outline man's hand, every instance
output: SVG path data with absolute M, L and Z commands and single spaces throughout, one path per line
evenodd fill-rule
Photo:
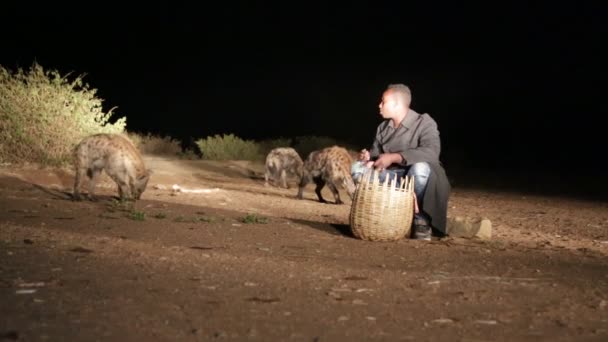
M 385 169 L 394 163 L 399 163 L 403 160 L 402 159 L 401 155 L 397 153 L 387 153 L 383 154 L 380 154 L 380 155 L 373 165 L 376 169 L 381 169 L 379 170 Z
M 370 160 L 370 154 L 368 150 L 364 149 L 362 149 L 359 154 L 358 159 L 360 161 L 366 162 Z

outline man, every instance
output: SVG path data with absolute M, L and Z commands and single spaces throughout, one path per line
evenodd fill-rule
M 414 190 L 416 197 L 418 209 L 414 216 L 412 234 L 414 239 L 430 241 L 433 230 L 439 235 L 445 235 L 446 231 L 447 209 L 447 203 L 451 188 L 445 172 L 439 160 L 441 146 L 439 132 L 436 122 L 427 114 L 419 114 L 410 108 L 411 100 L 411 93 L 409 88 L 402 84 L 390 84 L 384 92 L 379 107 L 381 115 L 385 120 L 378 125 L 375 138 L 370 151 L 362 150 L 360 156 L 360 160 L 365 161 L 367 167 L 374 167 L 380 174 L 380 180 L 384 181 L 385 177 L 395 177 L 414 176 Z

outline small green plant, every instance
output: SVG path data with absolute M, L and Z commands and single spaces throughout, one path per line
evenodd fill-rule
M 255 214 L 247 214 L 247 215 L 242 218 L 241 217 L 241 222 L 245 223 L 246 224 L 264 224 L 268 223 L 268 218 L 260 216 L 258 216 Z
M 134 203 L 132 202 L 133 201 L 112 199 L 110 203 L 106 206 L 106 209 L 110 212 L 114 212 L 118 211 L 127 212 L 133 211 L 133 207 Z
M 145 213 L 141 211 L 132 211 L 128 214 L 128 218 L 138 221 L 144 221 L 145 219 Z
M 202 222 L 209 223 L 216 221 L 216 218 L 208 216 L 193 217 L 189 217 L 179 216 L 174 219 L 175 222 L 190 223 Z
M 214 222 L 216 219 L 214 217 L 206 216 L 200 216 L 202 217 L 198 217 L 198 219 L 200 222 L 204 222 L 209 223 Z
M 176 222 L 189 222 L 182 216 L 178 216 L 174 218 L 173 221 Z
M 167 217 L 166 214 L 161 212 L 162 213 L 157 213 L 153 215 L 154 218 L 159 219 L 163 219 Z
M 202 159 L 209 160 L 262 160 L 263 158 L 259 145 L 255 141 L 249 140 L 244 140 L 232 134 L 216 135 L 197 140 L 196 143 L 202 154 Z
M 210 223 L 220 220 L 220 221 L 224 221 L 224 219 L 208 215 L 205 212 L 199 211 L 195 213 L 200 216 L 196 219 L 201 222 Z
M 198 222 L 198 219 L 195 217 L 189 217 L 179 216 L 174 219 L 175 222 L 186 223 L 194 223 Z

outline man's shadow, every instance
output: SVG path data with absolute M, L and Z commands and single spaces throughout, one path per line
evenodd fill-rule
M 332 235 L 344 236 L 355 239 L 355 237 L 352 232 L 350 225 L 346 224 L 325 223 L 313 221 L 297 219 L 292 219 L 292 222 L 297 223 L 301 225 L 307 226 Z

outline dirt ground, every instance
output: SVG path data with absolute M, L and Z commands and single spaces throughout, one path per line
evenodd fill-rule
M 448 237 L 428 243 L 406 239 L 395 242 L 368 242 L 351 237 L 348 221 L 351 200 L 344 194 L 345 205 L 323 204 L 316 201 L 312 184 L 305 190 L 305 200 L 295 200 L 296 188 L 284 189 L 264 186 L 261 163 L 193 161 L 146 156 L 147 165 L 155 171 L 144 195 L 131 207 L 115 200 L 115 185 L 106 178 L 98 187 L 99 201 L 73 202 L 69 197 L 73 179 L 71 170 L 0 167 L 0 341 L 204 341 L 209 340 L 324 341 L 414 340 L 419 341 L 608 341 L 608 203 L 477 190 L 454 187 L 449 206 L 449 215 L 490 218 L 495 236 L 487 241 Z M 181 192 L 172 191 L 173 184 L 181 187 Z M 326 188 L 326 198 L 333 199 Z

